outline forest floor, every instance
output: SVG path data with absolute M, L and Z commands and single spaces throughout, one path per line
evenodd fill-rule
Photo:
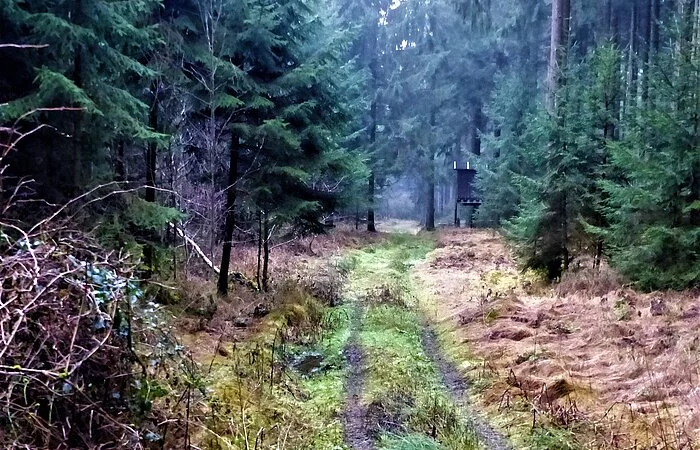
M 432 301 L 426 303 L 443 349 L 472 384 L 471 399 L 520 448 L 598 448 L 669 449 L 694 448 L 700 426 L 700 297 L 696 292 L 642 294 L 622 284 L 620 278 L 608 267 L 592 270 L 589 261 L 576 261 L 571 271 L 555 286 L 545 285 L 532 273 L 523 273 L 517 269 L 514 258 L 501 237 L 491 230 L 441 230 L 436 249 L 415 267 L 414 275 Z
M 555 287 L 544 284 L 535 274 L 519 272 L 512 254 L 498 234 L 490 231 L 444 229 L 434 233 L 419 232 L 417 224 L 396 220 L 378 227 L 388 233 L 370 234 L 340 229 L 324 237 L 293 245 L 273 253 L 272 273 L 278 278 L 276 292 L 265 298 L 238 289 L 230 305 L 222 305 L 204 327 L 190 317 L 180 319 L 182 338 L 202 367 L 210 368 L 205 376 L 212 393 L 201 409 L 204 419 L 197 440 L 204 449 L 290 448 L 367 450 L 460 449 L 691 448 L 700 423 L 700 396 L 698 367 L 700 314 L 697 292 L 641 294 L 623 286 L 608 267 L 596 272 L 585 268 L 585 260 Z M 251 248 L 235 256 L 239 264 L 254 259 Z M 262 298 L 271 312 L 256 316 Z M 308 290 L 327 301 L 318 302 L 304 294 Z

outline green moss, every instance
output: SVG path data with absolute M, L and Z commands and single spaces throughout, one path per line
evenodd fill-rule
M 436 246 L 432 235 L 417 236 L 397 234 L 382 243 L 354 253 L 357 265 L 350 278 L 350 292 L 365 303 L 366 312 L 360 334 L 360 341 L 368 363 L 364 402 L 378 409 L 380 414 L 394 415 L 401 424 L 400 430 L 370 430 L 382 434 L 379 449 L 471 449 L 477 447 L 473 431 L 468 426 L 462 411 L 453 404 L 440 380 L 440 376 L 431 360 L 424 352 L 421 341 L 423 317 L 417 308 L 419 301 L 418 291 L 409 270 Z
M 252 338 L 235 346 L 232 354 L 214 364 L 206 384 L 210 389 L 210 418 L 205 436 L 202 440 L 207 448 L 212 450 L 246 448 L 258 448 L 276 448 L 284 442 L 284 448 L 313 449 L 344 449 L 342 425 L 339 418 L 344 399 L 343 385 L 346 376 L 342 352 L 349 336 L 349 316 L 347 307 L 325 308 L 317 301 L 299 293 L 291 285 L 280 292 L 286 300 L 270 316 L 264 327 Z M 323 369 L 310 375 L 298 374 L 288 365 L 292 354 L 314 351 L 323 355 Z M 280 348 L 279 329 L 285 329 L 287 336 L 299 339 Z
M 368 311 L 364 327 L 361 334 L 361 343 L 366 353 L 367 360 L 374 362 L 369 368 L 366 394 L 369 403 L 388 391 L 397 391 L 414 397 L 439 390 L 438 377 L 432 364 L 422 351 L 420 340 L 420 330 L 418 326 L 418 318 L 415 312 L 395 307 L 380 306 L 372 308 Z

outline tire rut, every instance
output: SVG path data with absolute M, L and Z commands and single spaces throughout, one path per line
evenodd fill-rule
M 346 444 L 353 450 L 372 450 L 374 446 L 367 427 L 367 408 L 362 405 L 362 393 L 364 388 L 366 367 L 365 356 L 359 342 L 359 335 L 364 312 L 362 307 L 358 302 L 354 308 L 351 320 L 351 334 L 344 351 L 348 372 L 346 380 L 346 396 L 342 420 Z
M 497 431 L 482 417 L 469 407 L 469 403 L 466 396 L 470 386 L 455 365 L 444 356 L 440 347 L 436 333 L 429 325 L 424 324 L 421 342 L 425 353 L 431 360 L 437 369 L 444 385 L 457 405 L 469 411 L 469 421 L 474 428 L 476 434 L 486 450 L 510 450 L 514 449 L 507 438 Z

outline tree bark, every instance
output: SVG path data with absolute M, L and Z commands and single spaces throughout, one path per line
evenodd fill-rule
M 632 13 L 630 21 L 629 36 L 628 62 L 627 73 L 627 87 L 624 112 L 628 113 L 631 107 L 635 102 L 637 95 L 637 88 L 638 72 L 637 59 L 638 39 L 637 35 L 638 29 L 638 7 L 636 3 L 634 3 L 632 9 Z
M 235 217 L 236 187 L 238 179 L 238 162 L 240 146 L 239 137 L 236 133 L 233 133 L 231 140 L 229 160 L 229 168 L 228 185 L 226 191 L 227 198 L 225 215 L 224 238 L 222 256 L 219 277 L 217 287 L 217 291 L 220 295 L 224 296 L 228 294 L 228 278 L 232 246 L 233 234 L 235 227 Z
M 375 173 L 373 168 L 371 168 L 368 183 L 368 198 L 369 204 L 367 214 L 367 232 L 376 232 L 375 217 L 374 203 L 375 195 Z
M 469 129 L 469 147 L 470 153 L 477 156 L 481 155 L 481 150 L 482 146 L 480 133 L 484 126 L 484 117 L 482 109 L 482 105 L 478 103 L 475 103 L 470 106 L 471 112 L 471 119 Z
M 613 40 L 613 28 L 614 30 L 613 21 L 613 13 L 612 0 L 602 0 L 603 13 L 605 18 L 604 29 L 604 34 L 605 40 Z
M 435 230 L 435 158 L 435 150 L 430 150 L 428 174 L 428 180 L 427 199 L 426 197 L 427 204 L 426 225 L 425 227 L 427 231 L 431 231 Z
M 546 103 L 551 113 L 554 113 L 556 106 L 556 94 L 561 84 L 561 75 L 565 61 L 570 22 L 570 0 L 552 0 L 551 31 L 550 53 L 547 77 L 547 94 Z
M 145 200 L 150 203 L 156 203 L 156 175 L 157 153 L 157 142 L 152 141 L 147 144 L 146 153 L 146 185 Z M 158 86 L 155 81 L 152 85 L 153 99 L 149 114 L 149 125 L 152 131 L 157 132 L 159 127 L 158 114 Z M 146 269 L 144 276 L 149 279 L 152 276 L 155 262 L 155 249 L 152 243 L 146 243 L 143 250 L 144 262 Z
M 146 185 L 145 200 L 152 203 L 156 201 L 156 192 L 155 188 L 156 184 L 157 144 L 155 141 L 150 141 L 147 146 L 146 157 Z M 157 132 L 159 124 L 158 123 L 158 97 L 157 86 L 153 85 L 153 93 L 154 97 L 149 114 L 149 125 L 152 131 Z
M 371 163 L 370 174 L 368 182 L 368 200 L 367 225 L 367 231 L 372 232 L 376 232 L 375 219 L 375 212 L 374 208 L 375 204 L 375 186 L 376 180 L 375 169 L 376 159 L 371 157 Z M 377 110 L 377 98 L 376 81 L 372 82 L 375 86 L 374 91 L 374 98 L 371 105 L 370 112 L 370 123 L 369 138 L 370 150 L 373 154 L 376 149 Z M 372 72 L 373 80 L 375 76 L 375 70 L 373 67 Z M 372 66 L 377 63 L 374 61 Z
M 653 0 L 645 0 L 644 9 L 644 21 L 643 38 L 640 44 L 640 61 L 642 65 L 642 71 L 640 79 L 640 98 L 642 104 L 647 104 L 649 97 L 649 79 L 651 70 L 652 38 L 653 33 L 654 11 Z
M 120 139 L 117 144 L 116 147 L 117 152 L 115 164 L 115 180 L 121 182 L 126 181 L 126 176 L 125 153 L 125 143 L 124 139 Z
M 661 0 L 652 0 L 652 7 L 653 13 L 651 27 L 651 47 L 650 58 L 653 59 L 659 53 L 660 47 L 661 38 L 660 33 L 661 9 Z
M 368 182 L 368 195 L 367 228 L 367 232 L 376 232 L 375 217 L 376 168 L 377 160 L 374 154 L 376 151 L 376 141 L 378 105 L 379 98 L 378 87 L 378 65 L 377 42 L 379 34 L 379 25 L 376 21 L 371 24 L 371 31 L 369 34 L 370 43 L 365 42 L 364 49 L 366 53 L 364 56 L 371 74 L 371 93 L 373 96 L 370 108 L 370 114 L 368 128 L 368 149 L 371 155 L 370 160 L 370 174 Z
M 436 178 L 435 161 L 437 149 L 435 137 L 435 131 L 438 105 L 434 103 L 431 107 L 429 120 L 430 130 L 429 148 L 427 149 L 428 155 L 428 162 L 426 206 L 427 206 L 425 228 L 428 232 L 435 230 L 435 192 Z M 435 43 L 436 21 L 433 12 L 429 19 L 430 28 L 431 32 L 428 38 L 428 49 L 430 53 L 435 53 L 436 49 Z M 435 91 L 437 79 L 437 71 L 431 75 L 431 91 Z M 474 116 L 471 121 L 476 129 L 476 118 Z M 474 129 L 474 135 L 478 134 L 478 130 Z
M 84 184 L 83 173 L 83 152 L 86 145 L 82 131 L 84 112 L 74 112 L 73 128 L 72 132 L 73 142 L 72 180 L 71 193 L 76 194 L 81 190 Z M 77 45 L 73 58 L 72 78 L 75 86 L 82 89 L 84 84 L 83 75 L 83 51 L 81 47 Z M 82 0 L 75 0 L 72 15 L 72 19 L 75 24 L 80 25 L 84 16 L 82 9 Z
M 262 283 L 262 287 L 263 291 L 268 292 L 269 276 L 268 277 L 269 258 L 270 251 L 269 242 L 270 238 L 269 233 L 269 223 L 268 214 L 264 212 L 263 229 L 263 260 Z
M 256 280 L 258 285 L 258 289 L 262 287 L 261 272 L 263 237 L 263 224 L 262 211 L 258 211 L 258 237 L 257 260 L 257 273 Z

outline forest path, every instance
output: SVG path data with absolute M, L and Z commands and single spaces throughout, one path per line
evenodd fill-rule
M 359 336 L 364 313 L 364 309 L 359 301 L 354 301 L 350 323 L 350 336 L 344 351 L 348 371 L 345 386 L 346 391 L 345 406 L 342 416 L 342 420 L 346 443 L 354 450 L 369 450 L 373 449 L 373 443 L 367 429 L 366 422 L 367 409 L 362 403 L 361 398 L 364 388 L 366 367 L 364 354 L 359 342 Z
M 344 352 L 347 365 L 345 406 L 341 414 L 346 445 L 353 450 L 400 450 L 408 448 L 419 448 L 429 450 L 455 449 L 466 450 L 481 448 L 504 450 L 511 448 L 506 439 L 470 410 L 466 397 L 468 385 L 456 367 L 446 358 L 421 306 L 421 290 L 413 281 L 413 270 L 435 246 L 434 236 L 421 234 L 393 233 L 386 241 L 349 253 L 346 261 L 352 268 L 346 296 L 352 301 L 351 334 Z
M 470 410 L 469 421 L 483 447 L 490 450 L 508 450 L 513 448 L 506 438 L 492 427 L 486 420 L 470 408 L 468 401 L 469 382 L 460 372 L 456 365 L 445 356 L 440 346 L 436 332 L 429 324 L 424 324 L 422 342 L 425 353 L 429 355 L 439 372 L 444 385 L 449 391 L 453 400 L 462 408 Z

